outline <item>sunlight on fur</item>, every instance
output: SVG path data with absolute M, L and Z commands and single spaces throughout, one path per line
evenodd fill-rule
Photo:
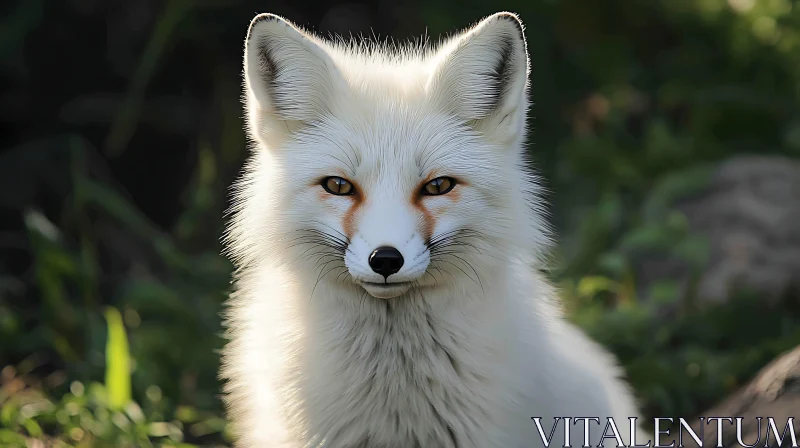
M 511 13 L 497 13 L 436 46 L 413 44 L 404 46 L 323 40 L 272 14 L 254 17 L 247 34 L 244 58 L 244 101 L 252 152 L 244 174 L 234 187 L 234 203 L 225 243 L 237 269 L 226 318 L 229 341 L 222 356 L 226 405 L 241 447 L 518 448 L 542 445 L 531 417 L 614 417 L 624 435 L 630 431 L 623 423 L 640 414 L 612 356 L 561 317 L 552 288 L 541 273 L 550 241 L 542 192 L 525 156 L 529 64 L 522 23 Z M 575 425 L 570 436 L 574 447 L 583 444 L 583 430 Z M 553 445 L 564 445 L 557 433 Z

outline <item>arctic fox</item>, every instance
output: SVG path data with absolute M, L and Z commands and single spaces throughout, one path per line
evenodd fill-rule
M 260 14 L 251 21 L 245 45 L 244 80 L 247 130 L 255 146 L 244 174 L 235 186 L 232 216 L 226 238 L 227 252 L 237 267 L 226 319 L 229 341 L 222 355 L 226 405 L 241 447 L 424 448 L 517 448 L 542 446 L 541 434 L 532 417 L 540 417 L 544 436 L 553 435 L 552 446 L 563 446 L 563 420 L 553 429 L 554 417 L 613 417 L 623 440 L 628 441 L 630 417 L 639 417 L 634 400 L 612 356 L 561 317 L 552 288 L 541 273 L 550 241 L 540 189 L 524 158 L 529 66 L 523 26 L 516 15 L 502 11 L 432 49 L 424 44 L 401 47 L 323 40 L 273 14 Z M 572 446 L 583 446 L 583 423 L 569 425 Z M 592 443 L 596 445 L 604 428 L 592 422 Z

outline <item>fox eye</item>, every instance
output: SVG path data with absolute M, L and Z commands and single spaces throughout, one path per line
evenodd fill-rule
M 441 177 L 434 179 L 424 185 L 422 191 L 422 195 L 441 195 L 445 194 L 449 192 L 454 188 L 456 184 L 455 180 L 449 177 Z
M 354 193 L 354 188 L 352 183 L 340 177 L 332 176 L 326 178 L 322 180 L 321 185 L 328 193 L 339 196 L 343 196 L 350 195 Z

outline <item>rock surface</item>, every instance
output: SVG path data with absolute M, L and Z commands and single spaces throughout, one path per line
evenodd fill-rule
M 680 201 L 675 207 L 685 215 L 690 232 L 703 238 L 709 243 L 708 265 L 695 280 L 693 296 L 704 303 L 724 303 L 737 292 L 744 289 L 756 293 L 767 302 L 774 303 L 792 292 L 800 292 L 800 162 L 794 159 L 776 156 L 738 156 L 723 162 L 714 170 L 709 184 L 700 192 Z M 689 286 L 691 274 L 685 263 L 672 258 L 651 257 L 641 261 L 638 269 L 641 282 L 638 289 L 644 297 L 650 284 L 663 279 L 673 279 L 678 283 L 680 292 L 685 295 Z
M 782 445 L 777 445 L 773 432 L 769 429 L 767 417 L 773 418 L 778 432 L 783 432 L 789 418 L 793 418 L 793 424 L 797 442 L 800 443 L 800 346 L 784 354 L 762 369 L 751 382 L 718 405 L 703 413 L 700 417 L 742 417 L 742 441 L 750 446 L 757 442 L 756 446 L 760 448 L 766 446 L 771 448 L 795 446 L 787 430 Z M 722 424 L 723 448 L 741 448 L 737 440 L 735 425 L 724 420 Z M 706 424 L 703 448 L 712 448 L 717 445 L 716 430 L 716 420 Z M 686 434 L 683 439 L 685 446 L 697 447 Z M 694 424 L 695 433 L 700 434 L 700 424 Z M 762 418 L 760 431 L 757 416 Z M 668 443 L 671 439 L 667 437 L 667 441 L 661 444 Z M 769 430 L 769 440 L 765 437 Z

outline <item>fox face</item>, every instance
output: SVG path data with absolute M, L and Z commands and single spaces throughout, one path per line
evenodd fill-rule
M 388 54 L 377 49 L 356 51 L 320 40 L 276 16 L 267 14 L 257 17 L 250 26 L 245 51 L 245 97 L 250 135 L 257 146 L 247 174 L 238 187 L 234 219 L 228 235 L 234 257 L 241 263 L 257 263 L 262 257 L 275 257 L 317 274 L 317 281 L 356 285 L 376 298 L 395 298 L 414 288 L 432 288 L 466 280 L 473 287 L 482 287 L 481 275 L 508 257 L 510 248 L 525 248 L 533 238 L 525 234 L 536 217 L 529 206 L 536 188 L 524 168 L 521 147 L 524 140 L 528 65 L 522 26 L 516 16 L 501 12 L 432 51 L 420 49 Z
M 310 250 L 302 244 L 296 248 L 312 254 L 306 261 L 314 261 L 318 269 L 330 270 L 328 275 L 355 281 L 374 297 L 392 297 L 404 293 L 413 285 L 425 286 L 451 281 L 454 277 L 468 276 L 477 284 L 480 280 L 473 271 L 474 256 L 481 250 L 479 239 L 488 241 L 503 221 L 502 210 L 493 204 L 500 200 L 498 193 L 509 188 L 499 174 L 496 159 L 487 156 L 497 148 L 487 147 L 476 133 L 455 121 L 443 116 L 429 115 L 418 118 L 409 110 L 372 110 L 372 120 L 362 117 L 346 123 L 339 117 L 328 119 L 325 125 L 314 129 L 287 146 L 287 158 L 278 164 L 285 170 L 283 175 L 297 182 L 291 187 L 294 197 L 285 204 L 291 218 L 287 231 L 294 231 L 306 224 L 309 232 L 331 244 L 323 250 Z M 360 123 L 366 124 L 368 131 L 352 129 Z M 334 260 L 340 254 L 342 264 Z

